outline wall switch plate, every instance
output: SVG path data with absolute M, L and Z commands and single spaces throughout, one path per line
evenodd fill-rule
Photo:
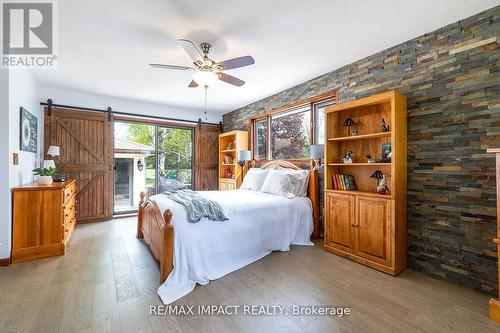
M 19 163 L 19 154 L 17 153 L 13 153 L 13 165 L 18 165 Z

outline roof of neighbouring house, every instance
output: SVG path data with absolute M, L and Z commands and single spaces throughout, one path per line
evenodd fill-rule
M 134 153 L 145 154 L 154 152 L 155 148 L 154 147 L 131 141 L 124 139 L 119 138 L 115 138 L 115 152 L 120 153 Z

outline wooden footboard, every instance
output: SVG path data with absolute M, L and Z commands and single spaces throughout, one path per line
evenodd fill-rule
M 163 217 L 157 204 L 154 200 L 146 199 L 145 193 L 141 191 L 138 215 L 137 238 L 143 238 L 150 248 L 153 254 L 160 263 L 160 283 L 163 283 L 172 270 L 173 266 L 174 232 L 174 228 L 171 223 L 172 213 L 168 208 L 163 215 Z

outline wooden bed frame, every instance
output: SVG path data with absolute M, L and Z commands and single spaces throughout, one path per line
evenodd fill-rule
M 145 193 L 141 191 L 138 215 L 137 238 L 143 238 L 150 248 L 155 257 L 160 263 L 160 283 L 163 283 L 173 269 L 174 233 L 174 228 L 171 223 L 172 213 L 168 208 L 162 215 L 157 204 L 154 200 L 146 199 Z M 308 196 L 312 202 L 313 212 L 314 229 L 311 238 L 315 239 L 319 238 L 319 200 L 318 173 L 318 169 L 311 169 L 309 172 Z M 274 168 L 278 166 L 291 169 L 299 170 L 303 169 L 287 161 L 278 161 L 270 161 L 260 168 Z

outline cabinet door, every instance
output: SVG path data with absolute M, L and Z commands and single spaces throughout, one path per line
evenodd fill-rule
M 335 247 L 348 252 L 352 251 L 353 237 L 352 233 L 354 221 L 354 196 L 349 195 L 326 193 L 326 205 L 325 209 L 326 213 L 325 244 L 329 246 Z
M 355 250 L 357 255 L 364 258 L 384 264 L 390 264 L 391 256 L 391 199 L 372 197 L 357 197 L 357 208 L 355 228 Z
M 219 190 L 226 190 L 226 182 L 222 181 L 219 181 Z

